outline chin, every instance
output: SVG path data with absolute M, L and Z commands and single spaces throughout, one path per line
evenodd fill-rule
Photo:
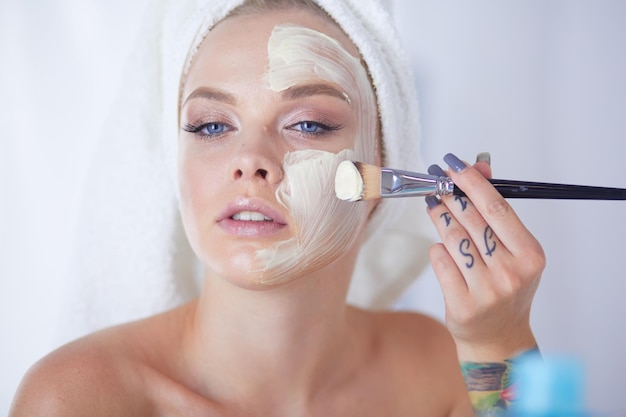
M 211 273 L 214 279 L 219 279 L 224 281 L 235 287 L 252 291 L 268 291 L 288 285 L 293 282 L 303 278 L 303 275 L 293 275 L 288 277 L 282 276 L 278 279 L 267 271 L 254 271 L 250 270 L 246 271 L 229 269 L 218 273 L 214 271 Z
M 204 266 L 209 275 L 226 281 L 238 287 L 253 290 L 263 290 L 275 287 L 275 285 L 269 285 L 264 281 L 268 274 L 272 276 L 271 271 L 267 271 L 265 263 L 257 257 L 258 248 L 252 245 L 249 246 L 239 247 L 235 253 L 222 253 L 216 256 L 215 251 L 209 252 L 213 254 L 211 257 L 204 257 Z
M 276 268 L 268 267 L 253 253 L 248 253 L 242 252 L 235 256 L 229 256 L 230 262 L 226 263 L 222 262 L 213 262 L 205 264 L 208 274 L 216 279 L 220 279 L 242 289 L 257 291 L 263 291 L 275 289 L 314 275 L 317 272 L 333 263 L 333 260 L 327 259 L 323 262 L 317 262 L 303 266 L 304 262 L 297 268 L 291 268 L 285 269 L 280 266 Z
M 283 286 L 301 279 L 318 275 L 319 271 L 330 268 L 321 275 L 336 275 L 336 271 L 342 271 L 346 268 L 342 260 L 347 256 L 348 265 L 355 252 L 358 242 L 337 242 L 333 245 L 321 247 L 302 246 L 297 244 L 294 238 L 269 245 L 248 243 L 231 246 L 224 244 L 220 247 L 213 245 L 205 248 L 204 266 L 209 274 L 232 284 L 238 287 L 253 290 L 266 290 Z

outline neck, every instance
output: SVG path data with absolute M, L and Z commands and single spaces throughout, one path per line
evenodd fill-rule
M 231 402 L 254 404 L 256 410 L 267 409 L 276 414 L 276 407 L 303 407 L 325 387 L 335 379 L 343 378 L 354 369 L 357 358 L 359 332 L 354 311 L 346 306 L 345 300 L 356 253 L 352 259 L 337 261 L 317 272 L 282 285 L 264 290 L 251 290 L 238 287 L 223 279 L 207 274 L 202 294 L 197 303 L 188 334 L 192 365 L 198 372 L 198 389 L 211 397 Z

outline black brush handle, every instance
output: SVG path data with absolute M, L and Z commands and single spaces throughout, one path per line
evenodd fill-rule
M 509 180 L 495 179 L 488 180 L 504 198 L 552 199 L 604 200 L 626 200 L 626 189 L 576 185 L 534 182 Z M 465 193 L 459 188 L 456 185 L 452 194 L 456 195 L 465 196 Z

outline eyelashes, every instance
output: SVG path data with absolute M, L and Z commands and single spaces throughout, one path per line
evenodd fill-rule
M 298 132 L 301 135 L 309 137 L 320 137 L 327 136 L 333 133 L 333 132 L 341 130 L 343 126 L 339 124 L 324 123 L 315 121 L 306 120 L 294 124 L 287 127 L 287 129 Z
M 200 123 L 196 124 L 186 123 L 182 128 L 185 132 L 191 133 L 199 137 L 207 139 L 216 139 L 235 129 L 226 123 L 216 122 L 209 122 L 207 123 Z
M 341 130 L 344 126 L 340 124 L 308 120 L 303 120 L 285 127 L 286 130 L 293 132 L 299 136 L 312 139 L 325 137 L 330 135 L 334 132 Z M 185 123 L 182 127 L 183 131 L 193 134 L 201 139 L 210 140 L 217 139 L 237 129 L 227 123 L 217 122 L 202 122 L 198 123 Z

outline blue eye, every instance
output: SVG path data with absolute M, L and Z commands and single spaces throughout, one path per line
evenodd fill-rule
M 214 122 L 209 122 L 211 123 L 199 124 L 198 125 L 186 124 L 182 129 L 188 132 L 197 134 L 204 137 L 216 137 L 221 135 L 231 130 L 230 126 L 224 123 Z
M 222 123 L 209 123 L 205 125 L 199 130 L 203 133 L 210 135 L 215 135 L 223 133 L 226 131 L 226 125 Z
M 300 128 L 295 130 L 300 130 L 307 133 L 317 133 L 321 130 L 323 129 L 321 125 L 317 123 L 309 121 L 303 121 L 305 122 L 301 122 L 296 125 Z
M 317 122 L 311 121 L 303 121 L 295 124 L 289 127 L 289 129 L 292 129 L 305 135 L 310 135 L 319 136 L 331 133 L 333 131 L 341 129 L 342 125 L 329 125 Z

